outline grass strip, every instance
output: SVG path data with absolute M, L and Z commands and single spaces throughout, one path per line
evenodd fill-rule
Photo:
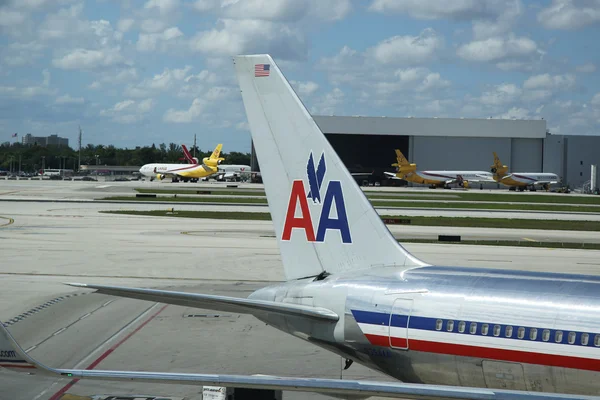
M 466 217 L 425 217 L 403 216 L 380 216 L 385 220 L 410 220 L 410 225 L 423 226 L 475 227 L 482 228 L 534 229 L 551 230 L 594 231 L 600 231 L 600 222 L 592 221 L 537 220 L 533 219 L 478 218 Z M 191 218 L 219 219 L 234 220 L 271 220 L 271 213 L 253 212 L 195 211 L 179 211 L 171 212 L 166 210 L 139 211 L 135 210 L 110 210 L 101 212 L 106 213 L 130 215 L 161 216 Z
M 134 201 L 157 202 L 191 203 L 229 203 L 233 204 L 240 203 L 246 203 L 267 204 L 267 198 L 239 198 L 217 197 L 209 197 L 205 198 L 199 197 L 143 197 L 119 196 L 114 196 L 98 199 L 98 200 L 121 201 Z
M 440 242 L 436 240 L 420 239 L 400 239 L 399 243 L 418 243 L 441 244 L 452 244 L 475 245 L 502 246 L 524 247 L 547 248 L 583 249 L 592 250 L 600 250 L 600 243 L 587 243 L 565 242 L 538 242 L 510 240 L 463 240 L 459 242 Z
M 190 189 L 151 189 L 137 188 L 135 189 L 138 193 L 151 194 L 153 193 L 158 194 L 176 194 L 200 196 L 205 196 L 208 194 L 212 195 L 231 196 L 265 196 L 264 190 L 230 190 L 222 189 L 200 188 L 192 190 Z
M 446 199 L 442 199 L 445 201 L 474 201 L 511 202 L 518 202 L 556 204 L 566 203 L 571 204 L 593 204 L 600 205 L 600 196 L 580 196 L 564 194 L 524 194 L 511 192 L 495 193 L 483 193 L 454 191 L 443 191 L 443 195 L 450 195 L 457 196 L 456 200 Z M 409 193 L 395 193 L 391 195 L 387 192 L 365 192 L 368 198 L 379 199 L 410 198 Z M 428 194 L 434 195 L 432 192 Z M 440 192 L 440 198 L 442 195 Z
M 422 193 L 418 192 L 403 192 L 399 188 L 397 192 L 371 191 L 365 191 L 365 195 L 370 199 L 406 200 L 421 199 L 425 200 L 438 201 L 435 197 L 436 195 L 440 197 L 439 201 L 451 202 L 470 201 L 509 202 L 515 202 L 549 204 L 591 204 L 600 205 L 600 196 L 573 196 L 556 194 L 554 195 L 532 194 L 525 194 L 508 192 L 498 193 L 485 193 L 454 191 L 439 191 L 442 193 L 426 192 Z M 261 196 L 265 196 L 264 190 L 236 190 L 201 188 L 193 190 L 189 189 L 153 189 L 137 188 L 136 191 L 140 193 L 172 194 L 195 195 L 201 196 L 207 194 L 197 192 L 209 192 L 213 195 Z M 448 196 L 456 197 L 450 200 Z
M 582 205 L 580 206 L 572 206 L 555 204 L 524 204 L 488 203 L 473 203 L 436 201 L 411 203 L 407 202 L 384 201 L 372 200 L 373 206 L 383 208 L 429 208 L 452 209 L 502 210 L 550 211 L 561 212 L 579 212 L 596 213 L 600 214 L 600 207 L 595 207 Z M 107 197 L 99 200 L 122 201 L 173 202 L 182 203 L 222 203 L 231 204 L 242 203 L 267 204 L 266 198 L 250 198 L 206 197 L 176 197 L 176 194 L 171 197 L 141 197 L 121 196 Z

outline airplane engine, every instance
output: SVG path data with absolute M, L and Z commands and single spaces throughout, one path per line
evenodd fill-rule
M 401 165 L 399 165 L 395 163 L 391 165 L 396 167 L 396 172 L 402 175 L 404 175 L 415 172 L 417 169 L 417 165 L 413 163 L 409 164 Z
M 165 175 L 163 174 L 157 174 L 156 177 L 157 180 L 163 180 L 165 177 Z

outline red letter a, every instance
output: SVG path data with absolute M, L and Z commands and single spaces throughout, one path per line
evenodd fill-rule
M 315 242 L 315 236 L 310 213 L 308 206 L 307 197 L 305 191 L 304 185 L 302 180 L 295 180 L 293 183 L 290 197 L 282 236 L 282 240 L 290 240 L 293 227 L 294 228 L 300 228 L 305 230 L 306 237 L 309 242 Z M 295 216 L 296 207 L 298 202 L 300 203 L 301 217 L 297 218 Z

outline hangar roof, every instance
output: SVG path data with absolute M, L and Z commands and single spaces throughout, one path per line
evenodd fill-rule
M 324 133 L 329 134 L 397 135 L 416 136 L 442 136 L 465 137 L 489 137 L 512 138 L 546 138 L 546 120 L 475 119 L 449 118 L 405 118 L 383 117 L 343 116 L 313 116 L 316 122 Z

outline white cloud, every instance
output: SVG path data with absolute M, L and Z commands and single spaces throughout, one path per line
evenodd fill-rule
M 144 19 L 140 24 L 140 28 L 143 32 L 150 33 L 156 33 L 166 29 L 167 26 L 165 21 L 157 19 L 150 18 L 148 19 Z
M 376 61 L 385 64 L 419 64 L 428 61 L 434 57 L 436 53 L 443 45 L 443 39 L 439 37 L 433 29 L 429 28 L 422 31 L 419 36 L 396 36 L 386 39 L 375 46 L 371 50 Z
M 479 99 L 480 102 L 486 105 L 496 106 L 501 105 L 512 103 L 518 99 L 522 92 L 520 88 L 514 84 L 503 83 L 494 87 L 492 90 L 484 92 Z
M 83 97 L 73 97 L 68 94 L 66 94 L 56 98 L 55 101 L 56 104 L 83 104 L 85 100 L 84 99 Z
M 429 73 L 424 79 L 420 85 L 415 89 L 419 92 L 426 92 L 432 90 L 445 88 L 451 85 L 450 81 L 441 78 L 440 73 Z
M 178 38 L 183 37 L 183 33 L 176 27 L 172 27 L 165 30 L 161 33 L 153 33 L 147 34 L 141 33 L 136 44 L 137 51 L 145 52 L 149 52 L 157 50 L 164 51 L 172 47 L 173 44 L 167 42 L 172 42 Z
M 588 25 L 600 22 L 600 0 L 592 0 L 575 2 L 570 0 L 554 0 L 550 6 L 545 8 L 538 13 L 537 17 L 539 22 L 545 27 L 549 29 L 558 29 L 569 30 L 582 28 Z
M 451 1 L 439 0 L 374 0 L 368 10 L 384 13 L 394 12 L 397 13 L 407 14 L 414 18 L 427 20 L 438 19 L 472 20 L 472 19 L 488 17 L 497 13 L 495 2 L 491 1 L 467 0 L 455 0 Z
M 117 29 L 122 32 L 126 32 L 133 28 L 135 24 L 135 20 L 126 18 L 127 19 L 120 19 L 117 24 Z
M 336 111 L 339 107 L 343 103 L 345 96 L 344 92 L 340 89 L 336 87 L 316 101 L 314 106 L 312 108 L 311 112 L 324 115 L 334 115 Z
M 600 92 L 598 93 L 596 93 L 591 100 L 590 103 L 595 106 L 599 106 L 600 108 Z
M 460 46 L 457 53 L 460 57 L 469 61 L 485 62 L 501 60 L 510 57 L 520 57 L 535 54 L 538 49 L 536 43 L 531 39 L 524 37 L 516 37 L 512 34 L 508 38 L 496 37 L 490 38 L 483 40 L 476 40 L 464 45 Z
M 244 20 L 222 19 L 220 22 L 221 28 L 200 32 L 193 37 L 190 42 L 191 49 L 194 51 L 222 56 L 259 52 L 278 54 L 280 59 L 306 59 L 307 48 L 304 37 L 297 29 L 283 24 L 279 24 L 268 21 L 254 20 Z
M 558 75 L 551 75 L 546 73 L 532 76 L 525 81 L 523 85 L 524 89 L 551 89 L 555 90 L 560 89 L 568 89 L 572 87 L 575 83 L 575 78 L 572 74 Z
M 162 73 L 156 74 L 151 78 L 146 79 L 135 85 L 131 84 L 126 87 L 125 94 L 132 97 L 147 97 L 154 93 L 173 89 L 176 85 L 180 85 L 187 78 L 191 78 L 188 74 L 192 68 L 191 66 L 185 66 L 184 68 L 178 69 L 173 69 L 165 68 Z
M 592 73 L 596 71 L 596 68 L 595 64 L 591 63 L 587 63 L 576 67 L 576 71 L 582 73 Z
M 154 100 L 149 98 L 139 102 L 131 99 L 127 99 L 117 103 L 112 107 L 108 109 L 104 109 L 100 111 L 100 116 L 109 117 L 116 122 L 126 124 L 135 123 L 143 120 L 155 104 Z
M 330 21 L 340 20 L 346 17 L 352 9 L 351 0 L 246 0 L 242 1 L 234 0 L 197 0 L 192 4 L 192 8 L 201 12 L 214 11 L 218 11 L 221 16 L 226 18 L 242 20 L 252 20 L 252 19 L 276 22 L 284 22 L 291 23 L 300 21 L 304 19 Z
M 531 117 L 529 110 L 519 107 L 513 107 L 504 113 L 495 117 L 495 118 L 502 119 L 530 119 Z
M 161 15 L 169 14 L 177 10 L 179 6 L 179 0 L 148 0 L 144 5 L 144 9 L 150 9 L 157 8 Z
M 206 101 L 197 97 L 193 101 L 190 107 L 186 110 L 177 110 L 172 108 L 167 110 L 163 117 L 163 121 L 167 122 L 178 123 L 188 123 L 192 122 L 196 120 L 201 116 L 204 111 L 206 107 Z
M 88 84 L 88 88 L 93 89 L 99 89 L 101 87 L 101 83 L 97 81 L 92 82 L 89 86 Z
M 80 48 L 75 49 L 59 58 L 55 58 L 51 61 L 54 67 L 68 70 L 75 69 L 81 69 L 86 70 L 117 65 L 123 63 L 124 59 L 120 52 L 120 48 L 116 48 L 96 50 L 92 50 Z
M 301 82 L 297 81 L 290 81 L 290 82 L 294 88 L 300 95 L 300 97 L 306 96 L 310 96 L 311 95 L 318 90 L 319 86 L 318 84 L 312 81 Z
M 45 47 L 39 42 L 33 41 L 23 43 L 19 42 L 12 43 L 5 48 L 5 52 L 2 56 L 2 62 L 11 66 L 18 66 L 32 64 L 38 59 L 42 57 L 42 54 Z
M 15 27 L 23 23 L 27 18 L 26 14 L 21 12 L 3 8 L 0 8 L 0 27 L 6 28 L 10 28 Z

